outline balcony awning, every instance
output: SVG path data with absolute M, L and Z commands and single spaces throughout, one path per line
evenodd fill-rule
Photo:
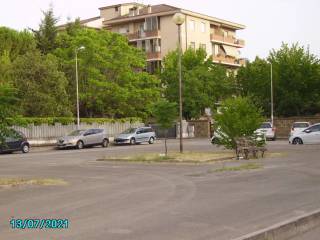
M 223 45 L 223 47 L 225 51 L 227 56 L 230 56 L 235 58 L 239 58 L 240 55 L 238 50 L 237 49 L 237 48 L 225 45 Z

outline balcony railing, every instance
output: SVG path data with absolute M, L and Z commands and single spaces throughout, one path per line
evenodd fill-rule
M 161 52 L 148 52 L 146 53 L 147 57 L 147 60 L 156 59 L 161 59 Z
M 214 62 L 218 62 L 222 64 L 237 66 L 241 66 L 245 65 L 245 60 L 243 59 L 238 59 L 231 57 L 227 56 L 223 56 L 219 55 L 217 56 L 213 56 L 213 60 Z
M 211 41 L 214 41 L 223 42 L 231 44 L 236 45 L 239 47 L 244 47 L 245 43 L 245 41 L 241 39 L 237 39 L 233 37 L 229 36 L 224 36 L 223 34 L 219 33 L 215 33 L 211 34 Z
M 152 31 L 140 31 L 133 33 L 131 33 L 127 34 L 127 36 L 129 40 L 130 41 L 138 39 L 150 38 L 155 37 L 155 38 L 160 37 L 160 31 L 158 30 L 154 30 Z

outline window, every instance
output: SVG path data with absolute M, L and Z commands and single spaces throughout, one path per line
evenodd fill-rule
M 158 17 L 148 17 L 150 18 L 146 18 L 145 23 L 145 29 L 143 30 L 148 31 L 153 31 L 158 29 Z
M 201 32 L 204 33 L 206 32 L 206 24 L 203 22 L 202 21 L 200 27 L 201 25 Z
M 189 27 L 191 31 L 195 31 L 195 21 L 194 20 L 190 20 L 189 23 Z
M 320 131 L 320 124 L 318 125 L 316 125 L 309 128 L 306 130 L 310 130 L 312 132 L 316 132 Z
M 194 50 L 195 50 L 195 42 L 190 42 L 190 46 L 189 47 Z
M 118 7 L 115 7 L 115 11 L 118 12 Z
M 204 50 L 206 50 L 206 44 L 200 44 L 200 48 Z

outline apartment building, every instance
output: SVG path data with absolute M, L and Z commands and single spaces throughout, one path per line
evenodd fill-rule
M 204 48 L 214 63 L 221 64 L 234 69 L 238 68 L 245 63 L 244 59 L 241 59 L 239 50 L 245 46 L 244 40 L 236 38 L 236 31 L 244 29 L 244 25 L 239 24 L 183 9 L 164 4 L 156 5 L 145 5 L 137 3 L 125 3 L 123 4 L 114 5 L 99 8 L 101 16 L 81 21 L 84 26 L 109 30 L 124 35 L 128 38 L 129 44 L 145 51 L 147 60 L 147 71 L 152 72 L 157 68 L 161 66 L 161 62 L 168 52 L 177 48 L 178 40 L 178 28 L 173 19 L 173 15 L 178 12 L 185 14 L 185 21 L 181 26 L 181 42 L 183 51 L 189 48 Z

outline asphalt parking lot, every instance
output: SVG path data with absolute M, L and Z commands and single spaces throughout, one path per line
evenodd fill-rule
M 163 151 L 163 144 L 159 142 L 153 145 L 144 144 L 133 146 L 117 146 L 104 149 L 99 147 L 82 150 L 53 150 L 49 148 L 34 149 L 28 154 L 0 154 L 0 177 L 35 178 L 59 178 L 68 182 L 67 186 L 22 186 L 0 189 L 0 239 L 89 239 L 174 240 L 231 239 L 316 209 L 320 208 L 320 145 L 291 146 L 285 141 L 268 142 L 269 152 L 279 153 L 278 157 L 266 158 L 258 161 L 264 165 L 263 169 L 249 171 L 217 173 L 211 170 L 233 162 L 210 164 L 155 164 L 100 162 L 95 160 L 103 157 Z M 19 218 L 24 219 L 42 218 L 51 219 L 69 219 L 68 229 L 12 229 L 8 221 Z M 205 139 L 185 140 L 185 151 L 220 151 Z M 178 140 L 169 140 L 169 151 L 178 151 Z

